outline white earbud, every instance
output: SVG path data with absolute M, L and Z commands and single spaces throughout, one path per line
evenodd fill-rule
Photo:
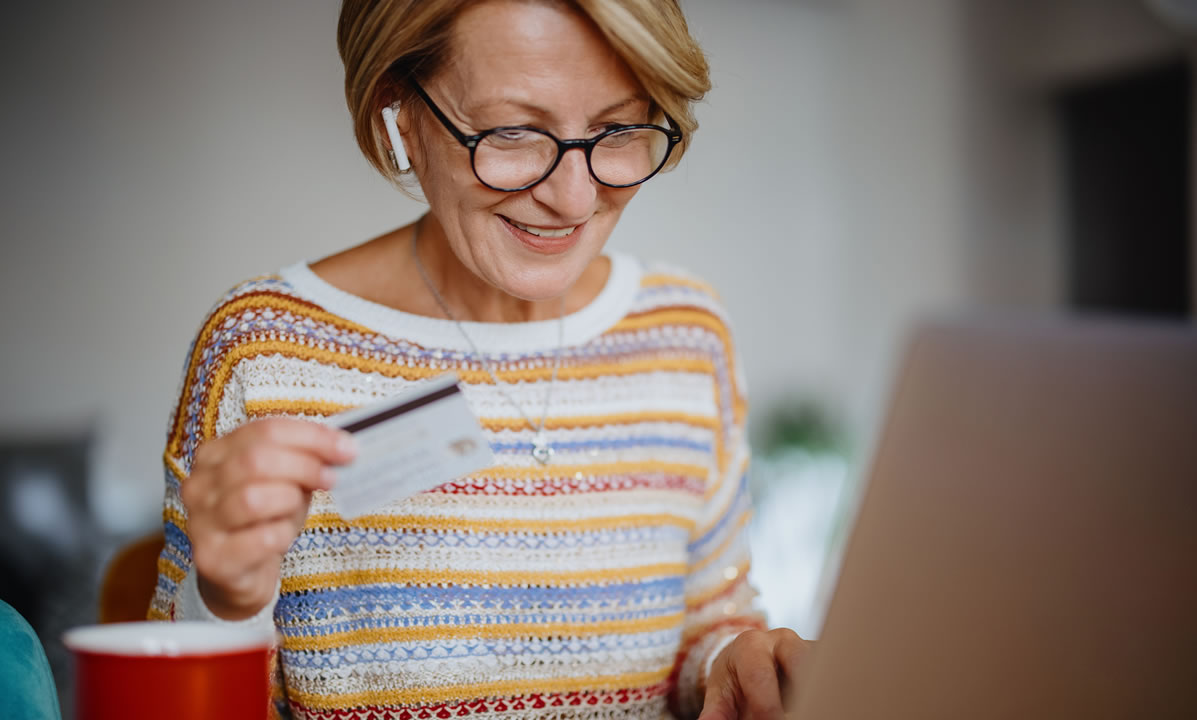
M 397 126 L 395 117 L 400 104 L 396 102 L 391 105 L 383 108 L 382 112 L 385 126 L 392 146 L 391 153 L 392 162 L 397 170 L 401 172 L 408 170 L 411 166 L 408 158 Z

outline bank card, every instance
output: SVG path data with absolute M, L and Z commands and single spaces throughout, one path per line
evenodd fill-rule
M 360 448 L 354 463 L 337 468 L 338 480 L 332 491 L 332 497 L 342 518 L 350 519 L 375 511 L 391 502 L 423 492 L 461 476 L 492 465 L 494 461 L 489 445 L 477 420 L 461 392 L 455 375 L 447 373 L 387 400 L 334 415 L 330 420 L 333 425 L 353 434 Z

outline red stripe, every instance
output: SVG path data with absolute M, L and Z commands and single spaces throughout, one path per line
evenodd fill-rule
M 458 495 L 545 496 L 566 495 L 644 489 L 682 491 L 701 497 L 704 492 L 704 481 L 700 478 L 678 475 L 649 474 L 598 476 L 583 476 L 582 480 L 573 476 L 542 479 L 488 478 L 465 478 L 444 484 L 430 491 L 434 493 Z
M 530 711 L 544 708 L 636 704 L 652 701 L 666 696 L 672 688 L 672 681 L 666 681 L 649 687 L 629 688 L 611 691 L 586 691 L 566 693 L 534 694 L 496 698 L 480 698 L 436 704 L 396 705 L 373 705 L 365 707 L 319 710 L 292 703 L 296 716 L 319 720 L 372 719 L 383 720 L 448 720 L 452 718 L 492 713 Z

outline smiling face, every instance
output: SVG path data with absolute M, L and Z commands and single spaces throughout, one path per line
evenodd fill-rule
M 592 137 L 612 125 L 648 122 L 650 101 L 628 68 L 589 20 L 559 6 L 513 0 L 497 0 L 472 6 L 455 21 L 450 59 L 439 72 L 423 81 L 423 88 L 454 124 L 469 136 L 494 127 L 526 125 L 542 128 L 563 139 Z M 492 190 L 480 183 L 471 169 L 469 152 L 423 107 L 416 123 L 408 111 L 400 124 L 434 220 L 426 233 L 448 245 L 457 261 L 476 278 L 518 299 L 537 301 L 561 296 L 579 279 L 601 251 L 624 207 L 636 192 L 636 188 L 617 189 L 600 185 L 590 176 L 583 151 L 569 150 L 549 177 L 530 189 L 511 193 Z

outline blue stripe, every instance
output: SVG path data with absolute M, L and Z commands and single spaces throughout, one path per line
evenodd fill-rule
M 736 494 L 724 515 L 720 517 L 716 524 L 702 536 L 691 542 L 688 547 L 688 551 L 692 556 L 696 550 L 722 533 L 730 522 L 739 517 L 742 512 L 750 503 L 748 495 L 748 473 L 743 473 L 740 479 Z
M 591 586 L 553 587 L 422 587 L 397 584 L 376 584 L 311 590 L 297 593 L 283 593 L 276 608 L 276 619 L 287 622 L 330 618 L 383 606 L 404 611 L 419 610 L 436 611 L 454 607 L 469 608 L 485 612 L 537 612 L 556 607 L 572 608 L 579 610 L 614 610 L 656 603 L 680 604 L 684 591 L 683 579 L 680 575 L 638 582 Z
M 541 533 L 518 531 L 506 533 L 458 531 L 447 529 L 409 530 L 398 520 L 395 527 L 380 530 L 359 528 L 306 530 L 293 543 L 290 550 L 299 552 L 322 549 L 345 548 L 373 553 L 382 550 L 410 548 L 414 550 L 440 548 L 495 550 L 504 548 L 558 552 L 573 551 L 586 548 L 618 548 L 622 545 L 634 544 L 675 545 L 680 554 L 689 536 L 688 530 L 673 525 L 639 526 L 606 530 Z
M 515 657 L 528 655 L 564 657 L 584 652 L 622 652 L 676 646 L 681 638 L 682 626 L 670 630 L 641 633 L 600 635 L 571 638 L 531 639 L 517 638 L 498 640 L 470 640 L 448 641 L 439 644 L 421 643 L 374 643 L 310 651 L 281 650 L 285 663 L 293 667 L 316 668 L 329 668 L 349 664 L 373 662 L 420 662 L 424 660 L 435 660 L 439 662 L 455 659 L 483 657 Z M 352 659 L 345 657 L 352 652 Z
M 173 597 L 176 595 L 179 585 L 164 575 L 159 574 L 156 587 L 164 593 L 168 597 Z
M 659 436 L 634 436 L 614 439 L 609 438 L 591 441 L 579 441 L 551 442 L 552 447 L 556 450 L 567 451 L 579 451 L 593 448 L 620 449 L 637 447 L 658 446 L 686 449 L 709 453 L 711 449 L 710 443 L 685 439 Z M 531 452 L 533 447 L 531 442 L 491 442 L 492 452 Z
M 641 620 L 672 615 L 683 611 L 684 603 L 645 611 L 592 614 L 534 611 L 528 614 L 486 614 L 482 613 L 448 614 L 429 616 L 380 616 L 358 617 L 339 622 L 323 622 L 317 626 L 312 625 L 290 626 L 285 624 L 277 628 L 285 637 L 318 637 L 332 633 L 399 628 L 475 627 L 486 625 L 505 625 L 518 624 L 541 625 L 554 623 L 593 624 L 605 622 Z M 276 605 L 275 621 L 282 619 Z
M 165 521 L 164 526 L 165 546 L 168 548 L 174 548 L 181 554 L 187 557 L 191 557 L 192 550 L 189 538 L 173 521 Z

